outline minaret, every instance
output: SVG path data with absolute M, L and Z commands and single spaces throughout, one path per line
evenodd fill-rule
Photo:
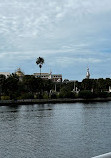
M 87 68 L 86 79 L 89 79 L 90 77 L 89 68 Z
M 49 79 L 52 79 L 52 72 L 50 68 Z

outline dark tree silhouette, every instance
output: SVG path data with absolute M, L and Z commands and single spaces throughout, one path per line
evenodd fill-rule
M 40 77 L 41 75 L 41 70 L 42 66 L 44 63 L 44 58 L 40 57 L 38 59 L 37 57 L 36 64 L 39 65 L 40 71 Z

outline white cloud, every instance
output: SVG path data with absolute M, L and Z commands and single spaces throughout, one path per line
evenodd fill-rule
M 50 62 L 51 65 L 55 63 L 56 63 L 56 65 L 63 67 L 63 68 L 68 67 L 72 65 L 76 65 L 86 63 L 87 66 L 88 62 L 91 64 L 94 63 L 99 63 L 103 61 L 100 59 L 83 57 L 57 57 L 56 59 L 56 56 L 54 60 L 56 60 L 54 62 Z
M 110 33 L 111 24 L 110 20 L 111 14 L 111 0 L 52 0 L 33 0 L 29 1 L 25 0 L 0 0 L 0 59 L 2 61 L 0 66 L 5 69 L 5 66 L 13 68 L 15 65 L 19 65 L 22 62 L 30 61 L 35 59 L 39 56 L 43 56 L 48 61 L 50 61 L 49 65 L 52 64 L 52 66 L 59 64 L 60 65 L 68 67 L 69 63 L 73 65 L 76 63 L 83 64 L 91 63 L 92 64 L 100 64 L 105 62 L 104 57 L 107 60 L 111 58 L 109 54 L 111 49 L 110 46 L 111 41 L 109 33 Z M 105 56 L 102 54 L 106 53 Z M 6 65 L 5 60 L 7 63 Z
M 1 32 L 7 34 L 15 33 L 17 35 L 25 36 L 29 36 L 30 38 L 30 35 L 35 36 L 40 35 L 43 31 L 43 33 L 47 33 L 47 30 L 52 31 L 51 29 L 54 28 L 56 24 L 61 22 L 57 19 L 62 20 L 69 17 L 74 17 L 75 22 L 83 18 L 85 16 L 90 14 L 88 13 L 95 13 L 107 11 L 111 9 L 110 5 L 111 3 L 109 0 L 105 0 L 101 2 L 100 0 L 93 1 L 91 0 L 83 0 L 85 1 L 79 0 L 67 0 L 69 1 L 64 0 L 58 1 L 56 0 L 52 2 L 51 0 L 47 1 L 39 0 L 35 1 L 33 0 L 30 2 L 26 2 L 25 0 L 21 1 L 15 0 L 17 1 L 5 1 L 0 2 L 0 7 L 1 11 L 0 20 Z

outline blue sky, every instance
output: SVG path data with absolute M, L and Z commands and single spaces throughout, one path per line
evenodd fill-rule
M 104 78 L 108 77 L 111 78 L 111 17 L 111 0 L 0 0 L 0 72 L 15 72 L 16 69 L 20 67 L 26 74 L 32 74 L 36 72 L 39 72 L 39 68 L 36 64 L 36 58 L 41 57 L 45 58 L 45 64 L 43 65 L 42 72 L 50 72 L 51 68 L 52 73 L 61 74 L 63 75 L 63 79 L 67 78 L 73 80 L 81 80 L 85 78 L 87 66 L 90 68 L 91 78 Z

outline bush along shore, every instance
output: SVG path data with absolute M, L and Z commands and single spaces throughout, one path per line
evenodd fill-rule
M 54 82 L 51 80 L 44 80 L 40 78 L 36 78 L 35 76 L 31 75 L 25 75 L 21 78 L 20 78 L 15 74 L 11 74 L 7 79 L 4 75 L 0 75 L 0 104 L 15 104 L 42 103 L 52 103 L 67 102 L 86 101 L 107 101 L 111 100 L 110 85 L 111 87 L 111 79 L 108 78 L 104 79 L 85 79 L 81 82 L 75 81 L 77 82 Z

